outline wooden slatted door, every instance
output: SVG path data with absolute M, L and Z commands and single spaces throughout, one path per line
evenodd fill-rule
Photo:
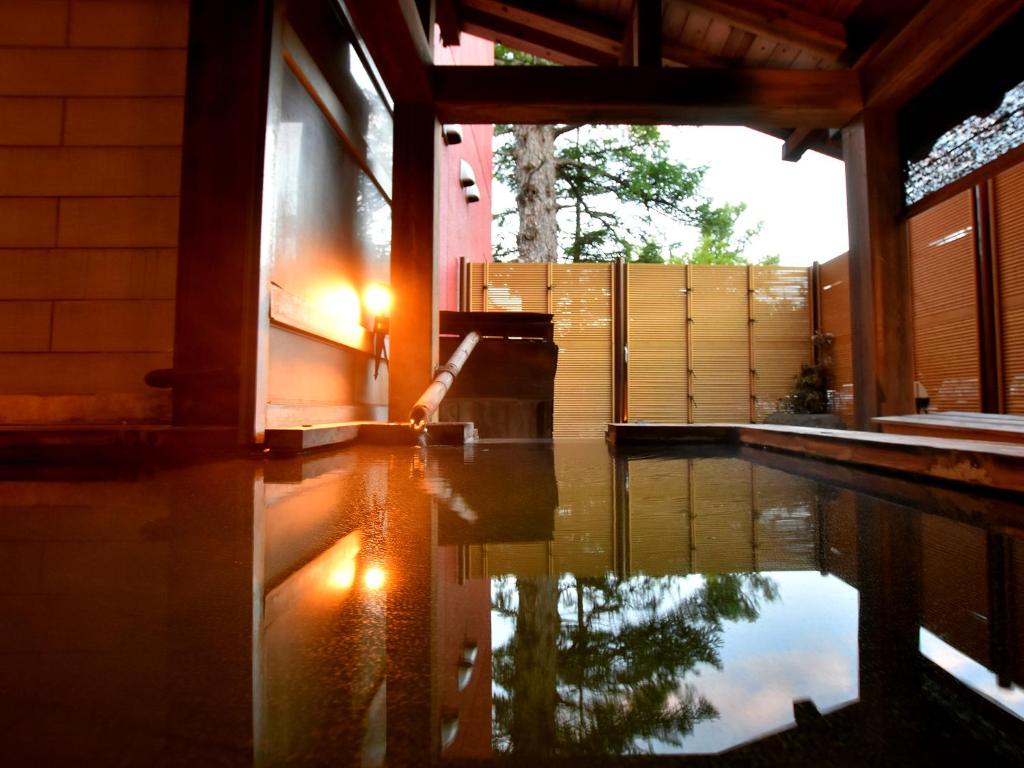
M 751 329 L 754 411 L 754 421 L 762 422 L 767 415 L 777 411 L 779 400 L 792 391 L 801 366 L 810 362 L 812 356 L 808 277 L 808 269 L 770 266 L 751 266 L 750 271 L 750 284 L 752 291 L 751 314 Z
M 915 377 L 928 389 L 932 409 L 940 411 L 956 410 L 977 412 L 981 410 L 977 311 L 975 239 L 972 195 L 968 190 L 910 219 L 908 223 L 912 296 Z
M 690 268 L 691 337 L 692 399 L 692 421 L 696 423 L 723 422 L 751 422 L 749 301 L 748 296 L 748 271 L 746 267 L 728 267 L 693 264 Z
M 634 421 L 684 423 L 688 422 L 687 287 L 687 268 L 680 265 L 629 264 L 628 269 L 627 323 L 628 355 L 628 419 Z
M 551 266 L 552 280 L 551 300 L 554 317 L 554 340 L 559 349 L 554 398 L 553 434 L 554 438 L 598 438 L 603 436 L 612 416 L 612 376 L 613 372 L 612 337 L 612 295 L 613 265 L 606 263 L 593 264 L 557 264 Z
M 994 238 L 997 279 L 998 319 L 1001 333 L 1000 346 L 1004 411 L 1009 414 L 1024 415 L 1024 165 L 1019 165 L 995 177 L 993 184 L 994 200 Z

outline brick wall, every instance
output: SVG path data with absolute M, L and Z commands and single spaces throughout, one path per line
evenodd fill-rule
M 188 0 L 0 0 L 0 424 L 170 420 L 170 393 L 147 388 L 142 379 L 147 370 L 171 365 L 182 121 L 187 35 Z

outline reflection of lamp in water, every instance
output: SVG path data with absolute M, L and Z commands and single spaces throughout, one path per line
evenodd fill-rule
M 381 589 L 384 585 L 386 581 L 386 573 L 380 566 L 371 566 L 364 572 L 363 579 L 364 584 L 367 589 L 375 591 Z
M 393 302 L 393 296 L 391 291 L 387 286 L 380 284 L 371 284 L 364 289 L 363 296 L 363 303 L 366 310 L 373 318 L 372 335 L 374 362 L 374 379 L 378 378 L 381 361 L 388 361 L 385 339 L 389 332 L 391 310 Z

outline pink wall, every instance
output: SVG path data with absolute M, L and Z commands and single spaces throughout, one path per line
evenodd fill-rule
M 440 178 L 440 254 L 439 258 L 440 304 L 442 310 L 458 310 L 459 258 L 464 257 L 473 263 L 492 260 L 491 234 L 492 214 L 491 197 L 493 125 L 464 125 L 462 144 L 443 147 Z M 438 65 L 493 65 L 493 42 L 462 34 L 460 46 L 443 47 L 435 34 L 434 57 Z M 459 183 L 459 166 L 463 158 L 473 167 L 481 196 L 480 202 L 467 203 L 464 192 Z

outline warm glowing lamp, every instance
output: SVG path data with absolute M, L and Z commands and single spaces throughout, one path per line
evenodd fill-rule
M 355 581 L 356 567 L 354 560 L 350 558 L 345 558 L 335 569 L 330 572 L 328 579 L 328 583 L 332 588 L 340 590 L 345 590 L 351 587 Z
M 363 296 L 363 302 L 365 307 L 369 314 L 375 317 L 390 317 L 393 301 L 393 296 L 390 288 L 382 284 L 376 283 L 368 286 L 364 289 Z
M 370 566 L 365 572 L 363 576 L 364 585 L 369 590 L 375 591 L 381 589 L 384 585 L 386 581 L 386 573 L 380 566 Z
M 385 339 L 389 332 L 390 316 L 393 303 L 393 294 L 388 286 L 374 282 L 365 288 L 363 294 L 363 303 L 366 310 L 373 318 L 372 336 L 374 360 L 374 378 L 378 378 L 381 361 L 388 361 Z

